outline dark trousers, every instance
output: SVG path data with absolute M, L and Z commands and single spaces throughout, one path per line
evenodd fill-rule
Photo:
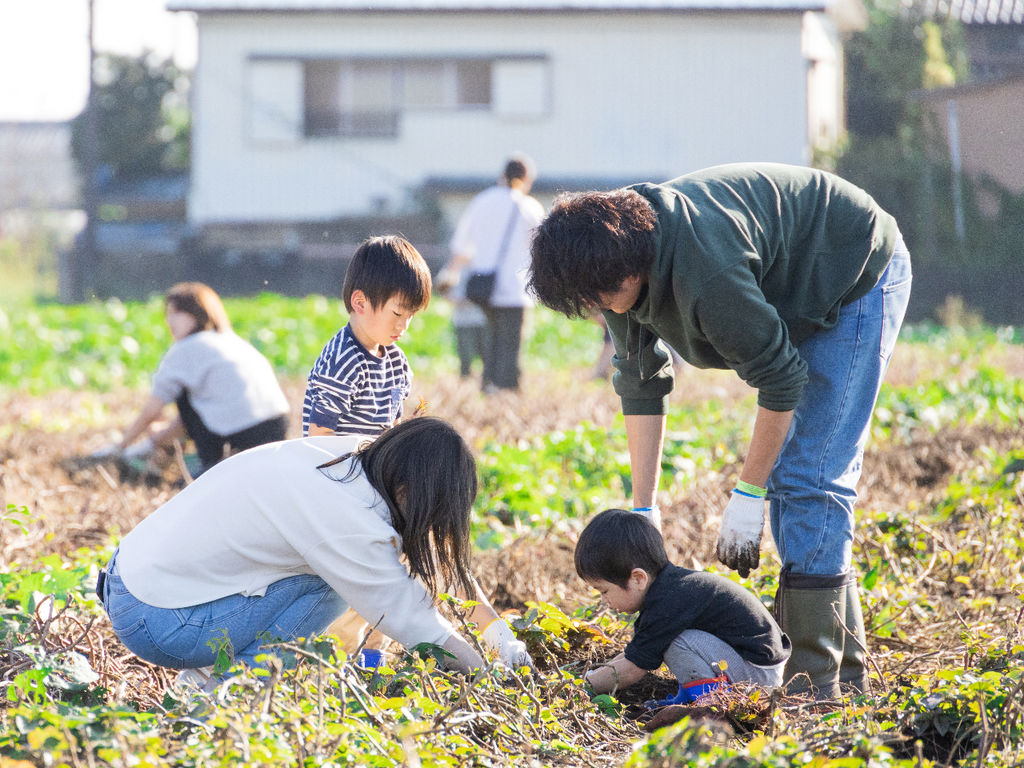
M 230 454 L 239 452 L 249 448 L 285 439 L 288 423 L 288 415 L 283 415 L 266 420 L 253 426 L 229 435 L 221 435 L 209 429 L 192 406 L 187 391 L 175 401 L 187 435 L 194 441 L 204 472 Z
M 519 385 L 520 373 L 519 359 L 524 312 L 524 307 L 492 307 L 485 308 L 485 314 L 488 322 L 489 342 L 483 358 L 484 363 L 483 380 L 484 386 L 490 384 L 501 389 L 517 389 Z
M 455 330 L 457 351 L 460 363 L 460 375 L 464 378 L 468 377 L 471 373 L 473 361 L 477 358 L 483 359 L 487 345 L 487 325 L 475 325 L 473 326 L 455 326 Z

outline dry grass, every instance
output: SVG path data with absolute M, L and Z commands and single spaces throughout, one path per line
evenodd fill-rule
M 0 531 L 0 569 L 48 553 L 69 554 L 79 547 L 108 546 L 176 492 L 184 481 L 173 455 L 166 455 L 155 474 L 140 477 L 122 466 L 94 464 L 79 458 L 105 441 L 95 424 L 126 425 L 144 398 L 144 393 L 120 392 L 103 395 L 63 392 L 40 398 L 17 396 L 0 400 L 0 499 L 0 510 L 8 504 L 27 505 L 34 515 L 26 535 L 9 527 Z M 988 630 L 1001 636 L 1020 631 L 1019 602 L 997 584 L 999 573 L 1021 568 L 1019 563 L 1003 562 L 996 548 L 987 556 L 985 521 L 963 520 L 948 530 L 918 529 L 937 553 L 930 566 L 913 565 L 897 575 L 903 586 L 928 604 L 929 611 L 909 610 L 896 637 L 868 636 L 883 686 L 903 675 L 962 664 L 965 651 L 960 632 Z M 527 380 L 522 393 L 482 397 L 475 382 L 442 377 L 418 384 L 414 394 L 428 401 L 431 413 L 450 420 L 478 450 L 485 440 L 507 441 L 575 426 L 582 420 L 611 427 L 619 410 L 610 386 L 582 382 L 553 389 L 535 377 Z M 1011 430 L 968 428 L 916 435 L 909 444 L 868 449 L 863 476 L 861 510 L 907 518 L 909 509 L 934 506 L 953 476 L 969 470 L 981 446 L 1001 454 L 1024 446 L 1024 427 Z M 500 550 L 477 553 L 474 568 L 498 608 L 521 610 L 529 601 L 553 602 L 567 611 L 594 602 L 594 595 L 574 576 L 571 539 L 554 532 L 538 532 Z M 87 626 L 72 608 L 57 616 L 48 615 L 45 603 L 37 616 L 37 632 L 48 649 L 74 648 L 88 656 L 102 683 L 121 697 L 148 707 L 158 703 L 169 682 L 167 671 L 140 661 L 121 647 L 103 618 Z M 712 564 L 718 515 L 731 485 L 728 471 L 703 477 L 693 488 L 663 504 L 664 531 L 672 560 L 692 568 Z M 674 398 L 694 402 L 713 397 L 734 404 L 747 397 L 751 391 L 730 375 L 687 370 Z M 795 723 L 817 717 L 802 701 L 780 702 L 772 698 L 738 720 L 736 706 L 721 706 L 715 711 L 736 730 L 765 722 L 774 706 L 790 706 Z M 641 701 L 674 692 L 674 682 L 651 676 L 622 699 L 633 716 L 639 715 Z M 579 636 L 568 654 L 583 665 L 610 655 L 609 646 Z M 886 550 L 873 528 L 861 526 L 858 548 L 899 564 L 898 554 Z M 957 553 L 986 558 L 968 586 L 955 581 Z M 303 381 L 290 381 L 285 387 L 295 408 L 292 435 L 297 436 Z M 77 412 L 93 413 L 89 424 L 65 418 Z M 986 594 L 992 599 L 983 607 L 974 607 L 970 598 Z M 627 636 L 613 637 L 612 651 L 625 644 Z M 763 563 L 775 556 L 770 544 L 765 545 Z M 622 732 L 640 736 L 635 726 Z

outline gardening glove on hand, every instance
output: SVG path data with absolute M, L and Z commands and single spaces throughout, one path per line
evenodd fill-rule
M 764 522 L 765 499 L 742 492 L 735 489 L 724 511 L 716 551 L 717 558 L 724 564 L 737 571 L 741 577 L 746 578 L 750 570 L 757 568 L 759 561 L 759 551 Z
M 97 460 L 110 459 L 118 457 L 122 455 L 121 449 L 118 443 L 109 443 L 96 450 L 89 454 L 89 458 Z
M 531 671 L 535 671 L 534 665 L 524 642 L 517 639 L 506 622 L 499 618 L 490 623 L 481 634 L 481 638 L 487 647 L 497 652 L 502 662 L 511 669 L 517 670 L 523 666 L 529 667 Z
M 144 437 L 126 448 L 122 454 L 126 460 L 146 458 L 154 449 L 155 445 L 152 439 L 148 437 Z

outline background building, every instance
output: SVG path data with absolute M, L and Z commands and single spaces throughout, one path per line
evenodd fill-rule
M 397 216 L 441 259 L 446 233 L 471 195 L 495 181 L 507 154 L 520 150 L 534 157 L 540 173 L 534 192 L 544 201 L 558 190 L 616 186 L 628 182 L 666 179 L 705 166 L 744 159 L 808 163 L 815 142 L 833 143 L 843 130 L 842 31 L 863 22 L 860 2 L 815 0 L 436 0 L 428 4 L 406 0 L 170 0 L 169 9 L 196 12 L 199 51 L 193 86 L 193 150 L 187 214 L 201 252 L 241 244 L 288 251 L 303 259 L 319 258 Z

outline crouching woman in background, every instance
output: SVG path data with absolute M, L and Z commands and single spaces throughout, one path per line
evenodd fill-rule
M 394 426 L 374 442 L 359 446 L 360 436 L 319 436 L 260 446 L 224 460 L 150 515 L 124 537 L 103 575 L 100 594 L 117 636 L 126 647 L 146 661 L 170 668 L 195 669 L 213 665 L 217 644 L 229 639 L 235 660 L 253 665 L 268 637 L 287 641 L 320 634 L 349 607 L 408 649 L 425 642 L 439 645 L 453 655 L 450 665 L 463 671 L 483 665 L 483 659 L 437 610 L 437 592 L 454 587 L 457 594 L 479 601 L 468 618 L 484 629 L 483 638 L 509 666 L 533 665 L 523 643 L 515 638 L 505 621 L 497 617 L 470 572 L 470 513 L 477 489 L 475 462 L 464 441 L 446 421 L 421 416 Z
M 173 285 L 165 297 L 166 322 L 175 341 L 162 358 L 152 380 L 152 393 L 135 420 L 126 428 L 119 442 L 105 446 L 92 454 L 92 458 L 143 458 L 156 448 L 186 434 L 194 442 L 201 464 L 200 472 L 205 471 L 229 454 L 286 438 L 289 406 L 269 362 L 256 348 L 233 332 L 221 299 L 212 288 L 198 281 Z M 162 416 L 165 406 L 174 402 L 179 413 L 165 428 L 152 430 L 151 426 Z

